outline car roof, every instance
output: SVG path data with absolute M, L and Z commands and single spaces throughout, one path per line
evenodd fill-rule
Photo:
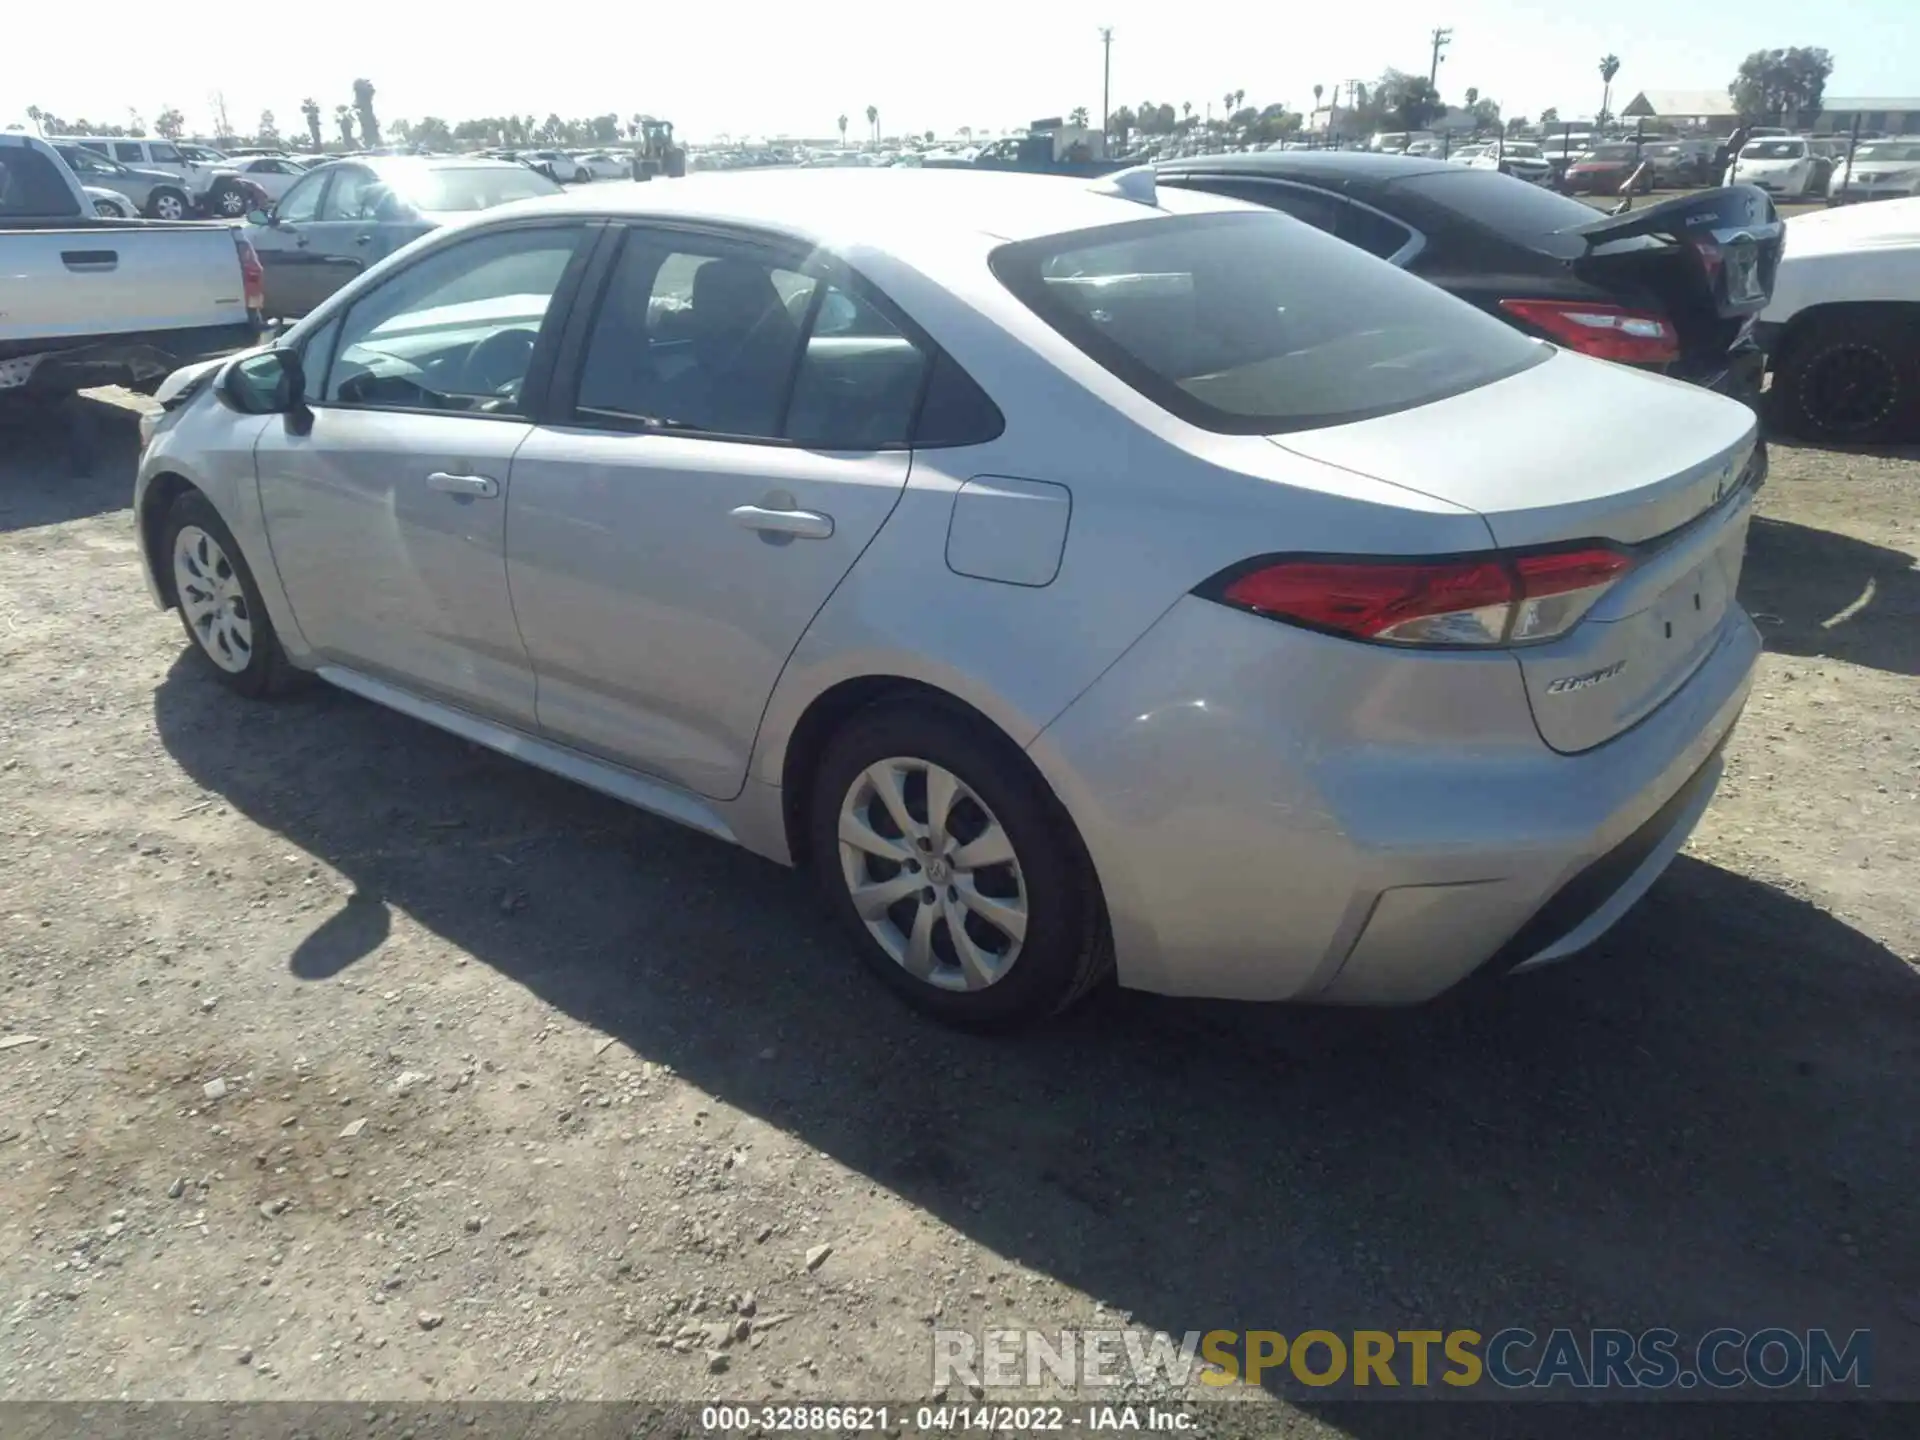
M 525 169 L 516 163 L 471 156 L 428 157 L 418 156 L 345 155 L 331 158 L 326 164 L 311 167 L 307 173 L 317 173 L 331 165 L 354 164 L 368 168 L 383 176 L 396 176 L 441 170 L 490 170 L 519 171 Z
M 1446 172 L 1450 163 L 1444 160 L 1365 151 L 1293 151 L 1191 156 L 1159 162 L 1156 168 L 1167 172 L 1254 173 L 1279 173 L 1335 179 L 1355 179 L 1382 183 L 1421 174 Z
M 1153 206 L 1102 191 L 1098 180 L 1008 172 L 906 167 L 849 167 L 828 169 L 709 172 L 632 187 L 591 187 L 513 205 L 512 211 L 670 217 L 745 225 L 829 244 L 840 242 L 894 249 L 912 246 L 918 237 L 958 230 L 1010 241 L 1119 224 L 1160 215 L 1253 209 L 1241 202 L 1187 190 L 1164 189 Z

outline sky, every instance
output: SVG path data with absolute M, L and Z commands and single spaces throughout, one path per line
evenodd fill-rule
M 651 113 L 674 121 L 683 139 L 759 135 L 830 136 L 843 112 L 853 137 L 865 133 L 865 107 L 877 106 L 883 133 L 1002 130 L 1101 103 L 1101 26 L 1112 26 L 1112 104 L 1190 101 L 1202 115 L 1230 90 L 1245 90 L 1247 104 L 1310 108 L 1313 85 L 1372 79 L 1388 66 L 1424 74 L 1434 25 L 1454 31 L 1438 76 L 1443 96 L 1457 103 L 1468 86 L 1501 103 L 1504 114 L 1588 116 L 1600 105 L 1599 56 L 1620 56 L 1615 110 L 1638 89 L 1719 89 L 1753 49 L 1822 44 L 1836 57 L 1829 95 L 1920 96 L 1920 24 L 1901 22 L 1914 0 L 1855 0 L 1820 7 L 1796 0 L 1641 5 L 1589 0 L 1372 0 L 1368 5 L 1192 5 L 1169 0 L 1115 0 L 1047 5 L 1024 0 L 813 6 L 669 2 L 606 8 L 560 0 L 540 6 L 248 5 L 212 28 L 133 0 L 92 0 L 83 43 L 58 6 L 16 6 L 0 54 L 0 126 L 23 121 L 29 104 L 71 118 L 126 123 L 130 107 L 148 123 L 170 104 L 184 112 L 190 133 L 212 133 L 216 92 L 238 131 L 254 130 L 261 110 L 272 110 L 284 134 L 300 128 L 300 100 L 313 95 L 329 117 L 360 75 L 372 79 L 382 119 L 520 114 Z

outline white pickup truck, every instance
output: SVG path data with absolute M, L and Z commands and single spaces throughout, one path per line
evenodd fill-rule
M 252 346 L 261 337 L 262 271 L 252 248 L 233 228 L 213 223 L 151 222 L 99 218 L 79 182 L 50 146 L 35 137 L 0 133 L 0 401 L 37 403 L 101 384 L 149 385 L 184 363 Z

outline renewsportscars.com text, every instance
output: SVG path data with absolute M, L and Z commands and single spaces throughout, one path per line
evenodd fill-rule
M 1714 1329 L 1690 1341 L 1671 1329 L 1628 1330 L 1506 1327 L 1487 1333 L 1474 1329 L 1418 1330 L 1189 1331 L 1182 1338 L 1130 1329 L 934 1331 L 932 1383 L 986 1388 L 1095 1387 L 1159 1380 L 1177 1387 L 1296 1383 L 1312 1387 L 1348 1386 L 1365 1389 L 1492 1386 L 1503 1389 L 1702 1390 L 1871 1387 L 1872 1332 L 1865 1330 Z

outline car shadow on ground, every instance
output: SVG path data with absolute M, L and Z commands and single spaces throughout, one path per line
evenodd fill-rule
M 1920 572 L 1912 555 L 1841 534 L 1757 516 L 1750 529 L 1740 600 L 1755 618 L 1769 651 L 1838 660 L 1904 675 L 1920 674 Z
M 129 506 L 139 451 L 138 412 L 85 395 L 64 401 L 33 403 L 15 400 L 0 406 L 0 532 L 52 525 Z
M 1110 993 L 1038 1034 L 998 1040 L 955 1034 L 915 1017 L 859 970 L 803 877 L 321 686 L 277 706 L 237 700 L 185 654 L 155 694 L 160 738 L 192 779 L 254 821 L 350 877 L 356 897 L 292 950 L 290 973 L 318 986 L 374 953 L 398 909 L 549 1004 L 893 1190 L 988 1249 L 1046 1273 L 1161 1331 L 1601 1325 L 1873 1327 L 1882 1338 L 1874 1379 L 1880 1395 L 1919 1381 L 1904 1307 L 1920 1295 L 1912 1206 L 1920 1175 L 1920 976 L 1875 940 L 1776 888 L 1685 858 L 1595 954 L 1462 998 L 1398 1013 L 1231 1006 Z

